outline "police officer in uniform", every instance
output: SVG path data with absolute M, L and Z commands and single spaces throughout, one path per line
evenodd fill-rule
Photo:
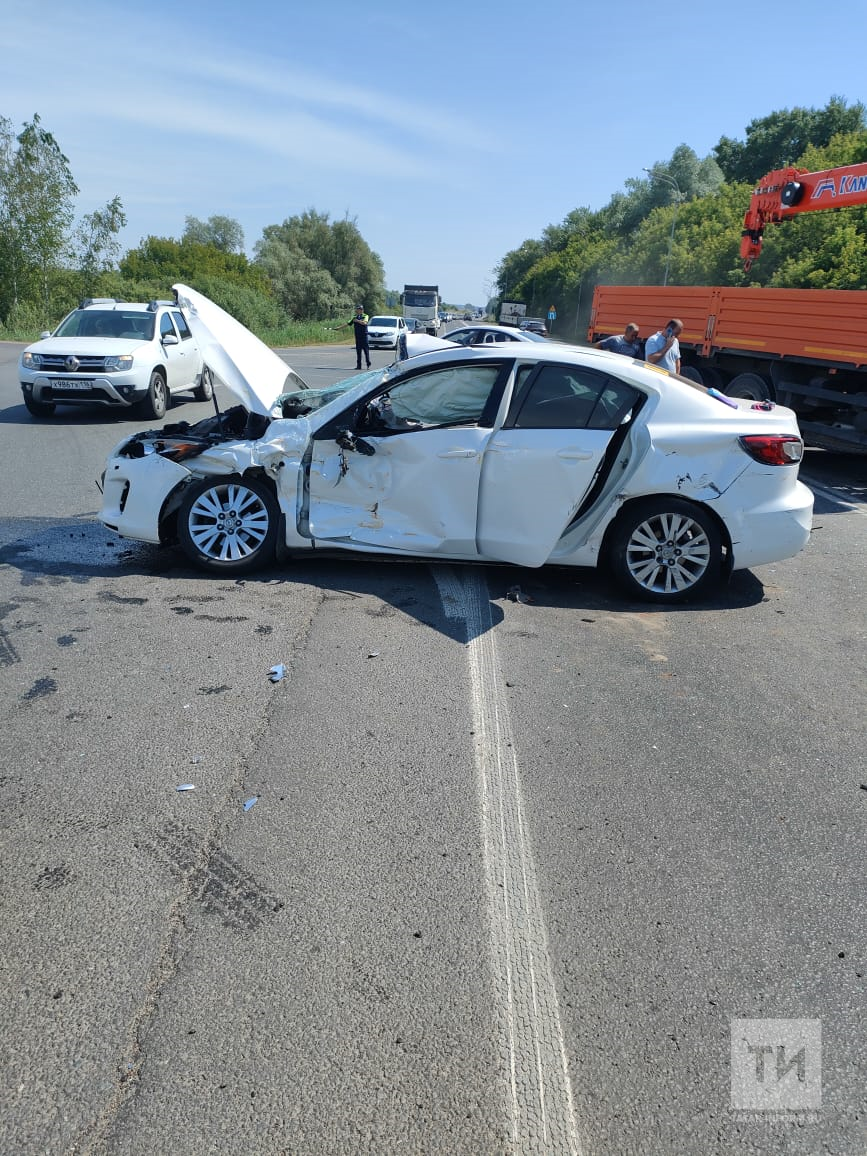
M 356 308 L 355 316 L 342 326 L 337 327 L 342 328 L 352 325 L 354 329 L 357 364 L 356 368 L 360 370 L 362 366 L 362 355 L 366 360 L 366 365 L 369 369 L 371 365 L 368 338 L 368 327 L 369 317 L 364 311 L 363 307 L 360 303 Z

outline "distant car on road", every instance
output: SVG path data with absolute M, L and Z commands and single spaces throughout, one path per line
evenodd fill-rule
M 47 418 L 53 416 L 57 405 L 87 406 L 96 405 L 128 410 L 135 407 L 140 417 L 162 419 L 175 392 L 193 391 L 197 400 L 207 401 L 213 394 L 213 378 L 183 314 L 174 302 L 125 303 L 112 299 L 85 299 L 56 329 L 23 351 L 19 363 L 19 377 L 25 406 L 32 416 Z
M 510 327 L 506 327 L 493 324 L 482 324 L 462 327 L 449 332 L 445 336 L 446 341 L 465 346 L 485 345 L 512 342 L 535 342 L 545 340 L 531 332 Z
M 395 316 L 373 316 L 368 323 L 368 340 L 371 348 L 388 348 L 397 350 L 401 334 L 408 330 L 404 318 Z
M 548 336 L 548 331 L 544 322 L 541 318 L 529 317 L 524 317 L 519 324 L 519 328 L 536 334 L 543 337 Z

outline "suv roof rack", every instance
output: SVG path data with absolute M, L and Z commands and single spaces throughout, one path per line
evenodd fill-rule
M 148 310 L 155 313 L 160 306 L 172 307 L 176 306 L 177 302 L 173 300 L 163 300 L 151 299 L 148 304 Z
M 80 300 L 79 308 L 83 309 L 95 304 L 110 304 L 118 303 L 119 299 L 111 297 L 87 297 Z

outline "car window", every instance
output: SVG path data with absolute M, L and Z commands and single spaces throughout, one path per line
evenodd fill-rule
M 502 367 L 495 365 L 463 365 L 450 367 L 418 375 L 395 385 L 372 401 L 368 406 L 369 428 L 383 427 L 394 430 L 402 430 L 460 424 L 475 424 L 480 421 L 489 397 Z
M 168 313 L 163 313 L 160 318 L 160 339 L 167 335 L 174 334 L 174 329 L 171 317 Z
M 192 334 L 187 324 L 185 319 L 181 313 L 179 311 L 171 313 L 179 334 L 182 341 L 192 338 Z
M 474 338 L 476 331 L 472 330 L 456 330 L 446 335 L 447 340 L 463 346 L 468 346 L 475 343 Z
M 640 396 L 640 391 L 612 376 L 575 366 L 542 365 L 518 397 L 510 423 L 519 428 L 565 429 L 570 428 L 615 429 L 624 419 Z

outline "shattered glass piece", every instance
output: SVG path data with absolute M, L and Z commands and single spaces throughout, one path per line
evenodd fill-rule
M 191 783 L 178 785 L 176 789 L 179 792 L 183 792 L 195 790 L 195 785 Z
M 269 672 L 269 678 L 272 683 L 278 682 L 283 679 L 286 672 L 285 664 L 280 663 L 273 665 Z
M 381 654 L 380 653 L 379 651 L 369 651 L 367 655 L 368 659 L 377 657 Z
M 243 806 L 243 810 L 246 812 L 250 810 L 255 804 L 258 800 L 258 796 L 253 796 L 244 801 Z

